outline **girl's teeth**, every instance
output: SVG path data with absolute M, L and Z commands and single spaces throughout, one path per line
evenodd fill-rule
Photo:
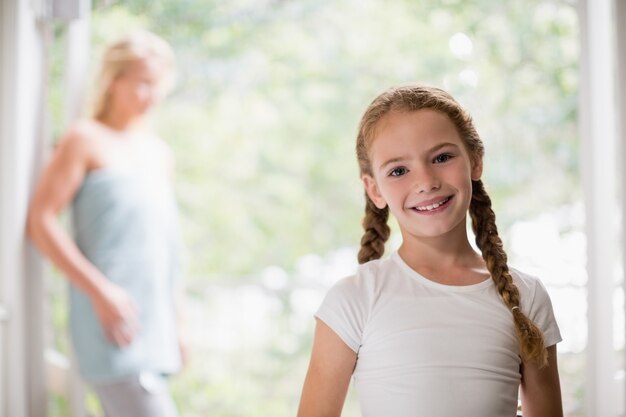
M 434 209 L 437 208 L 445 203 L 448 199 L 445 200 L 441 202 L 426 206 L 427 207 L 416 207 L 418 211 L 429 211 Z

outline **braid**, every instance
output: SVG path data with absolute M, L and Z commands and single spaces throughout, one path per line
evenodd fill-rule
M 365 231 L 361 240 L 361 247 L 358 256 L 359 263 L 362 264 L 372 260 L 381 258 L 385 249 L 385 243 L 388 239 L 390 234 L 390 229 L 387 223 L 389 215 L 389 211 L 388 207 L 381 209 L 375 206 L 371 199 L 366 195 L 366 202 L 365 215 L 362 224 Z
M 482 254 L 492 278 L 503 301 L 512 312 L 519 343 L 522 358 L 526 359 L 543 366 L 547 364 L 547 352 L 545 348 L 542 332 L 520 309 L 520 295 L 507 266 L 507 257 L 497 230 L 494 213 L 491 207 L 491 201 L 481 180 L 472 181 L 473 194 L 469 209 L 472 222 L 472 227 L 476 236 L 476 242 Z

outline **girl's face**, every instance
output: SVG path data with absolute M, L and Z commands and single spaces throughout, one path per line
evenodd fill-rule
M 163 69 L 155 59 L 142 59 L 131 63 L 112 83 L 110 87 L 111 101 L 111 105 L 112 109 L 122 112 L 130 116 L 140 116 L 147 112 L 160 98 L 160 93 L 159 89 L 163 74 Z
M 466 229 L 465 221 L 472 194 L 471 180 L 479 180 L 482 173 L 482 162 L 478 161 L 472 166 L 470 157 L 454 125 L 446 114 L 426 109 L 410 112 L 392 112 L 383 117 L 378 124 L 369 151 L 373 176 L 364 175 L 362 179 L 367 193 L 378 208 L 388 207 L 399 223 L 403 236 L 409 235 L 420 238 L 437 237 L 459 228 Z

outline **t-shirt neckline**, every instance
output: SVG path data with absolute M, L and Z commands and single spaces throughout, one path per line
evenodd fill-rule
M 413 279 L 427 286 L 451 292 L 468 292 L 481 290 L 489 287 L 493 285 L 492 279 L 488 278 L 481 282 L 475 284 L 465 285 L 450 285 L 438 283 L 427 278 L 420 274 L 409 266 L 402 258 L 396 249 L 391 255 L 392 260 Z

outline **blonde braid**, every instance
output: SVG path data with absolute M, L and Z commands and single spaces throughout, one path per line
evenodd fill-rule
M 473 194 L 469 209 L 472 222 L 472 227 L 476 236 L 476 242 L 481 251 L 491 276 L 503 301 L 512 312 L 522 358 L 543 366 L 547 365 L 547 350 L 545 349 L 542 331 L 520 310 L 520 292 L 514 283 L 507 265 L 507 256 L 503 248 L 502 242 L 498 234 L 495 218 L 495 214 L 492 209 L 491 201 L 481 180 L 472 181 Z
M 388 206 L 380 210 L 366 194 L 366 202 L 365 215 L 362 223 L 365 231 L 361 240 L 361 247 L 358 254 L 358 262 L 362 264 L 372 260 L 381 258 L 384 253 L 385 247 L 385 243 L 388 239 L 390 234 L 390 229 L 387 223 L 389 215 L 389 211 Z

